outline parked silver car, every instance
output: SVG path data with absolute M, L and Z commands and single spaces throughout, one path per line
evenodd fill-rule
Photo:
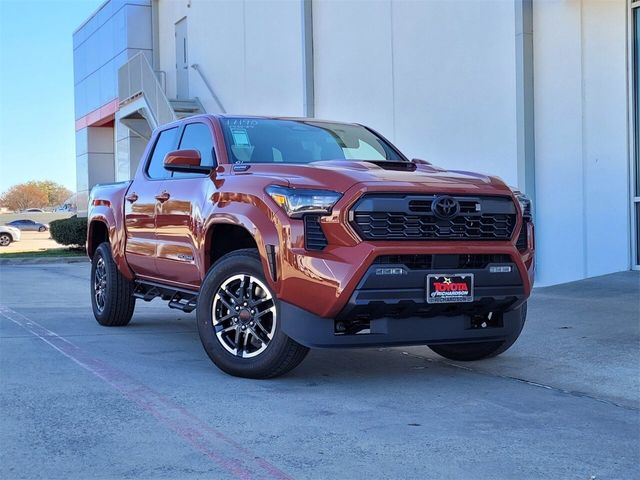
M 6 225 L 25 231 L 36 231 L 43 232 L 49 230 L 49 225 L 37 222 L 27 219 L 21 219 L 19 220 L 15 220 L 6 224 Z
M 16 228 L 9 226 L 0 226 L 0 246 L 3 247 L 10 245 L 10 243 L 20 240 L 21 236 L 21 232 Z

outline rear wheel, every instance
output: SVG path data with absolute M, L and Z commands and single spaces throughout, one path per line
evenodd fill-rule
M 198 329 L 203 346 L 210 359 L 222 370 L 231 375 L 249 378 L 270 378 L 282 375 L 294 368 L 302 361 L 309 349 L 297 343 L 282 332 L 278 317 L 279 307 L 277 299 L 265 280 L 259 255 L 256 249 L 243 249 L 225 255 L 211 269 L 204 280 L 198 300 L 197 313 Z
M 133 283 L 126 279 L 119 271 L 113 259 L 109 242 L 100 244 L 93 255 L 91 273 L 91 299 L 94 316 L 99 324 L 105 326 L 124 326 L 128 324 L 132 317 L 135 305 L 135 297 L 133 297 Z
M 10 245 L 11 241 L 12 243 L 12 238 L 9 234 L 5 233 L 1 233 L 3 234 L 0 234 L 0 246 L 4 246 L 3 247 Z
M 519 309 L 518 315 L 515 321 L 518 322 L 513 334 L 502 341 L 452 344 L 440 344 L 428 345 L 431 350 L 440 355 L 448 359 L 458 361 L 474 361 L 494 357 L 508 350 L 515 342 L 518 338 L 524 326 L 527 310 L 527 305 L 525 302 Z

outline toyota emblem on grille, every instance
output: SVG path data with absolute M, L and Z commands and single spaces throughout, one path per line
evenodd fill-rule
M 442 196 L 435 198 L 432 204 L 432 210 L 435 216 L 441 219 L 446 220 L 450 219 L 456 216 L 460 211 L 460 206 L 459 202 L 455 199 L 449 196 Z

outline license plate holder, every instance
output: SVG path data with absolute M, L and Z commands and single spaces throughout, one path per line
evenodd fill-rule
M 471 273 L 461 273 L 455 274 L 439 273 L 437 274 L 428 274 L 426 281 L 426 299 L 428 304 L 468 303 L 474 301 L 474 275 Z

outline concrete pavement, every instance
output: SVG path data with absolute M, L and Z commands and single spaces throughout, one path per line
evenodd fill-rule
M 640 459 L 640 358 L 639 321 L 640 275 L 633 271 L 535 291 L 530 303 L 529 318 L 521 338 L 503 357 L 464 365 L 445 361 L 424 347 L 358 350 L 313 350 L 303 364 L 286 377 L 264 382 L 232 378 L 216 370 L 199 343 L 193 315 L 169 310 L 163 302 L 138 303 L 131 326 L 112 330 L 98 326 L 90 313 L 87 264 L 0 266 L 0 478 L 84 479 L 89 478 L 453 478 L 577 478 L 636 478 Z

